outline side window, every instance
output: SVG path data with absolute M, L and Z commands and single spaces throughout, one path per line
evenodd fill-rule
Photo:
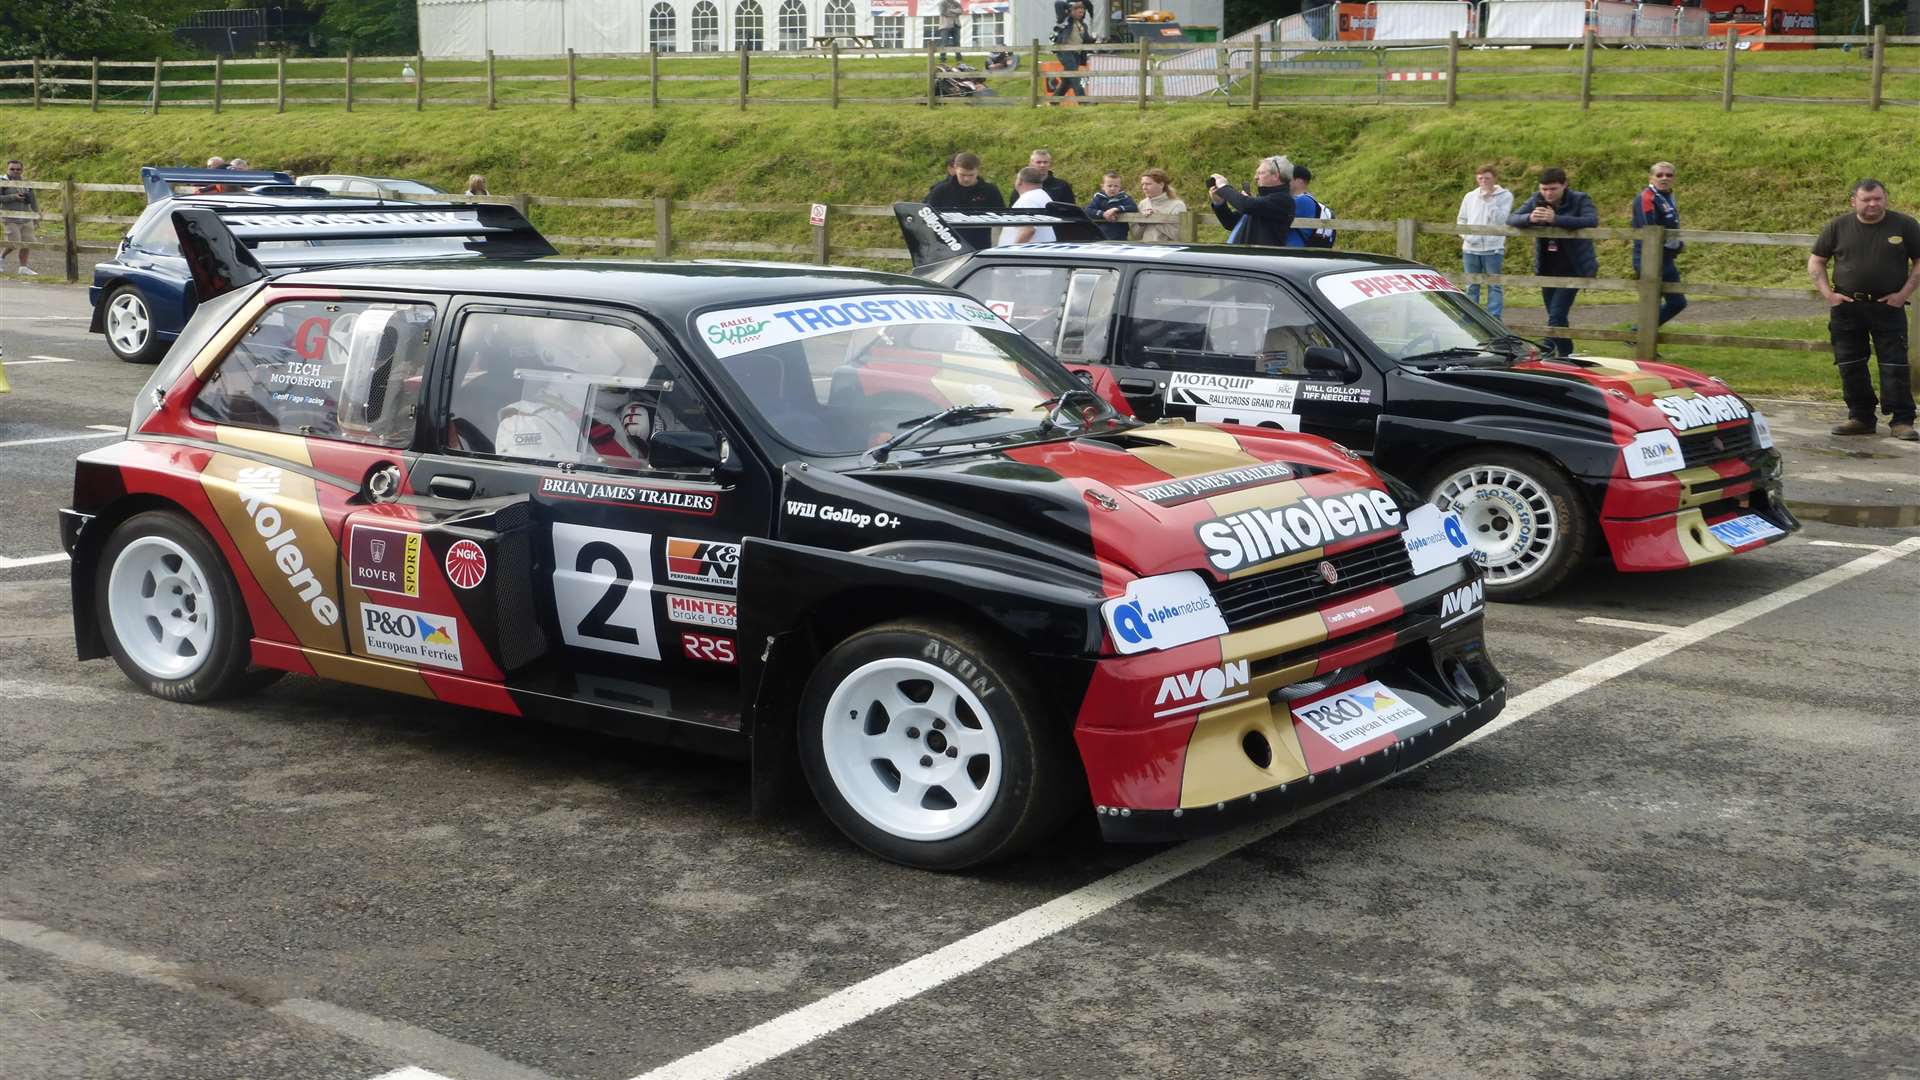
M 1308 347 L 1333 343 L 1299 302 L 1273 284 L 1244 278 L 1153 271 L 1139 274 L 1125 318 L 1120 362 L 1123 366 L 1255 376 L 1305 376 L 1304 353 Z
M 435 308 L 424 304 L 300 300 L 275 304 L 262 313 L 216 367 L 191 406 L 192 415 L 204 421 L 399 447 L 411 443 L 423 375 L 430 351 Z
M 457 343 L 448 445 L 450 449 L 514 459 L 642 470 L 650 469 L 650 445 L 653 439 L 675 431 L 718 435 L 702 401 L 674 363 L 627 326 L 576 317 L 476 311 L 463 321 Z
M 132 247 L 151 254 L 178 256 L 180 252 L 178 238 L 173 226 L 170 212 L 162 211 L 154 214 L 145 221 L 136 225 L 130 238 L 130 243 Z
M 1014 264 L 989 267 L 969 276 L 961 290 L 973 296 L 1026 336 L 1051 352 L 1056 343 L 1068 285 L 1069 270 L 1064 267 L 1034 266 Z

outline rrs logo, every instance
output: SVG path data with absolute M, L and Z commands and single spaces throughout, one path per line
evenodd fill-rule
M 273 564 L 285 577 L 286 583 L 302 601 L 306 602 L 312 616 L 320 625 L 330 627 L 338 623 L 339 613 L 334 601 L 325 594 L 324 586 L 307 564 L 306 556 L 295 540 L 295 532 L 290 528 L 284 528 L 282 515 L 272 498 L 280 494 L 282 471 L 274 466 L 244 467 L 237 472 L 236 484 L 246 512 L 272 557 Z
M 1194 711 L 1247 697 L 1249 691 L 1228 692 L 1246 686 L 1249 680 L 1248 661 L 1240 660 L 1221 665 L 1169 676 L 1162 680 L 1155 700 L 1156 710 L 1153 715 L 1159 717 Z
M 1748 419 L 1752 412 L 1735 394 L 1725 393 L 1706 396 L 1687 397 L 1671 396 L 1653 399 L 1653 404 L 1662 412 L 1673 427 L 1682 431 L 1735 420 Z
M 1476 580 L 1468 584 L 1457 587 L 1443 596 L 1440 613 L 1442 626 L 1449 626 L 1477 613 L 1482 609 L 1484 601 L 1484 584 L 1482 580 Z

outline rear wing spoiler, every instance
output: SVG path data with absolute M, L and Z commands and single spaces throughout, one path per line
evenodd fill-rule
M 385 204 L 362 201 L 323 202 L 300 207 L 225 207 L 183 206 L 170 214 L 192 273 L 200 302 L 279 272 L 345 264 L 435 258 L 527 259 L 557 254 L 556 249 L 510 204 Z M 394 243 L 418 239 L 422 244 Z
M 194 168 L 179 167 L 169 168 L 147 166 L 140 169 L 141 185 L 146 194 L 149 204 L 174 197 L 173 184 L 189 184 L 208 189 L 216 188 L 230 192 L 238 192 L 257 185 L 279 185 L 294 186 L 293 176 L 284 172 Z
M 917 202 L 897 202 L 893 208 L 915 269 L 963 256 L 980 249 L 958 230 L 997 229 L 1030 225 L 1052 227 L 1057 242 L 1092 243 L 1106 239 L 1082 208 L 1071 203 L 1051 202 L 1044 208 L 998 209 L 933 208 Z

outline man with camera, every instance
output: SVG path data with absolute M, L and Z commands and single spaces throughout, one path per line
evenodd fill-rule
M 1056 1 L 1055 9 L 1058 22 L 1054 29 L 1052 40 L 1057 47 L 1055 54 L 1062 67 L 1063 76 L 1055 82 L 1054 96 L 1063 97 L 1070 92 L 1077 98 L 1085 96 L 1082 79 L 1065 74 L 1086 67 L 1086 53 L 1075 47 L 1092 43 L 1093 38 L 1087 22 L 1087 8 L 1083 0 Z
M 1286 157 L 1277 155 L 1264 158 L 1258 163 L 1255 174 L 1255 192 L 1250 194 L 1234 187 L 1223 174 L 1216 173 L 1208 178 L 1209 198 L 1216 217 L 1229 232 L 1228 243 L 1281 247 L 1286 245 L 1295 215 L 1296 202 L 1291 188 L 1292 166 Z

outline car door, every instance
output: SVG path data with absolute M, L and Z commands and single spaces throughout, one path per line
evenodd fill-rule
M 116 259 L 124 269 L 122 278 L 138 288 L 148 307 L 153 330 L 170 339 L 183 328 L 196 305 L 190 274 L 171 221 L 168 204 L 162 203 L 144 213 L 130 230 Z
M 606 699 L 608 678 L 630 680 L 629 697 L 657 713 L 732 708 L 737 701 L 736 591 L 742 538 L 768 534 L 772 502 L 767 474 L 742 448 L 657 326 L 626 313 L 560 305 L 527 306 L 475 301 L 462 305 L 455 318 L 434 446 L 415 469 L 415 486 L 430 495 L 480 504 L 503 498 L 525 498 L 533 533 L 531 575 L 540 630 L 551 643 L 553 663 L 526 676 L 529 687 L 584 694 L 582 677 L 590 677 L 597 699 Z M 467 576 L 490 573 L 484 566 L 469 566 Z

